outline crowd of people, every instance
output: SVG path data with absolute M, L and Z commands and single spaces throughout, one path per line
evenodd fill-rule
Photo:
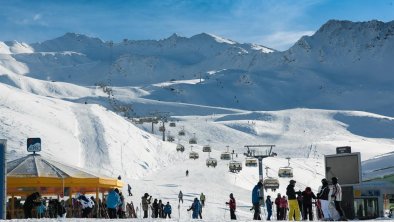
M 338 178 L 333 177 L 331 181 L 332 185 L 329 185 L 329 183 L 326 179 L 322 179 L 322 184 L 317 194 L 314 193 L 310 187 L 306 187 L 304 191 L 295 191 L 296 180 L 290 180 L 286 190 L 286 195 L 282 196 L 279 192 L 276 198 L 273 202 L 268 194 L 265 204 L 267 212 L 267 220 L 271 220 L 273 206 L 275 203 L 276 209 L 276 220 L 293 220 L 297 221 L 301 220 L 314 220 L 314 214 L 312 208 L 313 204 L 315 204 L 317 209 L 317 219 L 332 220 L 336 219 L 343 220 L 347 220 L 341 207 L 342 195 L 342 189 L 338 182 Z M 254 212 L 253 220 L 261 220 L 260 206 L 262 202 L 262 198 L 260 194 L 260 191 L 263 186 L 262 182 L 258 182 L 252 191 L 252 201 Z M 330 203 L 334 206 L 330 208 Z M 335 217 L 337 213 L 339 217 Z
M 56 199 L 52 199 L 42 198 L 38 192 L 34 192 L 26 198 L 23 204 L 16 198 L 12 201 L 15 210 L 23 209 L 24 218 L 40 218 L 47 217 L 52 218 L 77 217 L 87 218 L 92 217 L 108 218 L 112 219 L 117 218 L 137 218 L 138 207 L 135 209 L 132 201 L 128 203 L 122 193 L 116 188 L 110 191 L 108 195 L 97 201 L 93 196 L 89 198 L 83 194 L 77 193 L 75 198 L 60 201 Z M 276 207 L 276 220 L 314 220 L 314 213 L 312 209 L 314 203 L 318 209 L 317 216 L 318 219 L 330 220 L 337 219 L 344 220 L 346 219 L 340 204 L 342 200 L 342 189 L 338 182 L 338 178 L 333 177 L 330 185 L 326 179 L 322 179 L 322 185 L 319 189 L 319 193 L 315 194 L 310 187 L 306 187 L 303 191 L 295 191 L 296 180 L 290 180 L 286 190 L 286 195 L 282 195 L 278 193 L 276 199 L 272 200 L 269 194 L 264 201 L 267 213 L 266 219 L 271 220 L 274 204 Z M 171 218 L 172 208 L 169 201 L 165 202 L 160 199 L 154 199 L 146 192 L 141 198 L 141 206 L 143 213 L 142 218 Z M 260 193 L 263 186 L 263 182 L 259 181 L 252 191 L 252 211 L 254 209 L 253 220 L 261 220 L 261 206 L 263 201 Z M 195 197 L 191 205 L 186 211 L 192 211 L 192 219 L 202 219 L 202 210 L 205 206 L 206 196 L 202 192 L 199 198 Z M 231 220 L 236 220 L 236 200 L 231 192 L 229 199 L 226 203 L 229 208 Z M 183 204 L 183 193 L 179 190 L 178 199 L 178 210 L 181 203 Z M 131 186 L 128 187 L 129 196 L 131 196 Z M 8 208 L 10 208 L 11 198 L 8 203 Z M 337 213 L 339 218 L 334 218 Z

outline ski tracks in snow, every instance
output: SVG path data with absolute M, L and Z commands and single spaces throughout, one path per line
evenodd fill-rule
M 92 107 L 88 106 L 83 107 L 79 105 L 73 107 L 73 111 L 75 114 L 78 124 L 78 135 L 81 146 L 80 160 L 80 164 L 85 168 L 106 169 L 107 167 L 102 166 L 110 166 L 110 161 L 108 147 L 105 140 L 104 135 L 104 128 L 98 116 L 94 115 L 92 111 L 91 112 Z

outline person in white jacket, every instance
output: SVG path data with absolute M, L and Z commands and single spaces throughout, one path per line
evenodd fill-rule
M 335 206 L 335 208 L 339 214 L 341 220 L 345 220 L 345 217 L 342 209 L 340 205 L 342 200 L 342 191 L 341 187 L 338 183 L 338 178 L 336 177 L 332 177 L 332 183 L 333 185 L 332 189 L 331 198 L 333 199 Z
M 77 200 L 81 203 L 82 207 L 82 217 L 87 219 L 94 206 L 94 202 L 89 198 L 88 199 L 85 195 L 78 193 L 76 196 Z

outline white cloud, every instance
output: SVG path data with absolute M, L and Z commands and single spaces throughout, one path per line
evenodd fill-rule
M 290 47 L 304 35 L 309 35 L 307 36 L 313 35 L 315 31 L 281 31 L 268 35 L 264 36 L 258 41 L 260 42 L 267 46 L 271 47 L 278 50 L 286 50 Z
M 41 14 L 35 14 L 33 17 L 33 21 L 37 21 L 37 20 L 41 19 L 42 15 L 41 17 Z

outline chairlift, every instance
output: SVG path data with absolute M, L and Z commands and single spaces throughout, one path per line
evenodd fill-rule
M 178 152 L 181 151 L 179 152 L 184 152 L 185 148 L 182 144 L 177 144 L 176 151 Z
M 215 168 L 217 165 L 217 160 L 214 158 L 208 158 L 206 161 L 206 166 L 209 167 L 211 166 Z
M 175 127 L 176 125 L 176 123 L 174 122 L 170 122 L 169 125 L 171 127 Z
M 232 160 L 231 162 L 230 160 L 229 167 L 229 171 L 235 173 L 240 172 L 242 169 L 242 162 L 238 161 L 236 161 Z
M 193 151 L 189 153 L 189 157 L 190 159 L 194 159 L 194 160 L 199 158 L 199 154 L 196 152 Z
M 270 177 L 266 177 L 263 182 L 263 186 L 266 191 L 269 189 L 270 189 L 274 192 L 277 190 L 275 189 L 279 189 L 279 180 L 276 178 Z
M 265 167 L 266 171 L 266 177 L 263 181 L 263 186 L 266 191 L 269 189 L 271 189 L 274 193 L 279 187 L 279 180 L 276 178 L 270 177 L 268 171 L 269 167 Z
M 281 177 L 292 178 L 293 176 L 293 169 L 294 168 L 290 167 L 290 157 L 285 158 L 288 160 L 288 166 L 283 167 L 279 168 L 278 172 L 278 176 Z
M 159 129 L 160 132 L 164 132 L 165 131 L 165 127 L 164 126 L 160 126 Z
M 224 152 L 222 153 L 221 154 L 220 159 L 223 160 L 231 160 L 231 154 L 228 152 Z
M 178 133 L 179 136 L 184 136 L 185 135 L 185 131 L 183 126 L 182 126 L 180 131 Z
M 197 138 L 195 137 L 195 133 L 193 133 L 193 137 L 189 139 L 189 144 L 197 144 Z
M 169 135 L 167 137 L 167 141 L 172 142 L 175 140 L 174 137 L 175 136 Z
M 245 166 L 248 167 L 256 167 L 258 166 L 258 162 L 256 158 L 246 158 L 245 161 Z
M 203 152 L 211 152 L 211 148 L 210 145 L 204 145 L 203 148 Z
M 231 153 L 229 151 L 229 146 L 226 146 L 226 152 L 222 152 L 220 158 L 223 160 L 231 160 Z

